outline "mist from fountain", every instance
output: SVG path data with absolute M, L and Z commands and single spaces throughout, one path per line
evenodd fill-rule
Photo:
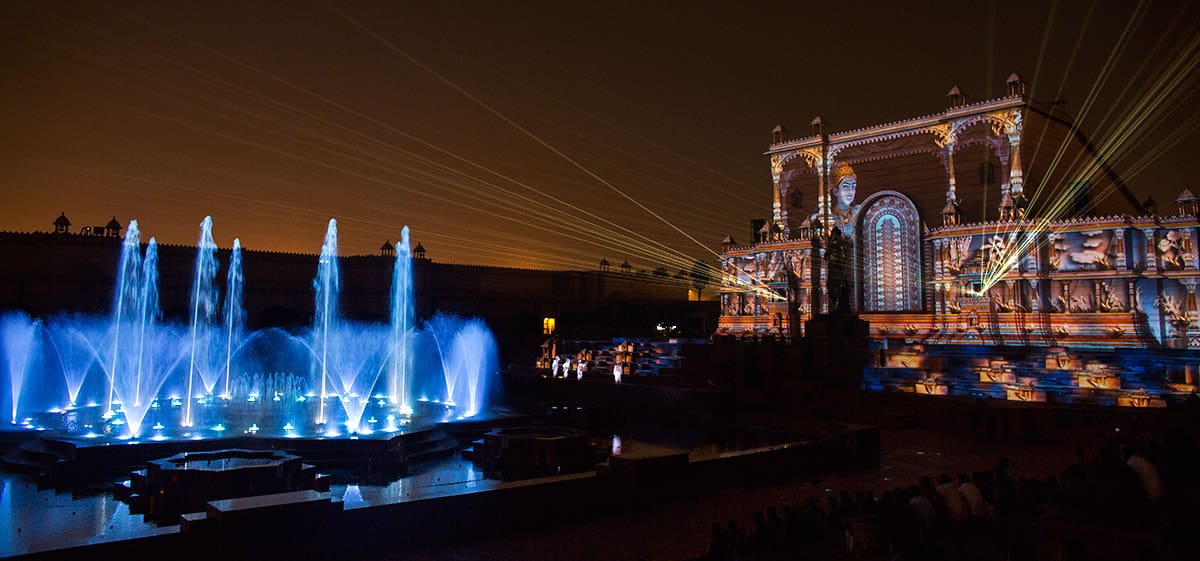
M 35 320 L 31 320 L 23 314 L 15 314 L 4 318 L 0 323 L 0 329 L 3 333 L 3 350 L 11 394 L 11 421 L 16 424 L 19 407 L 19 401 L 33 356 L 39 323 Z
M 47 341 L 57 359 L 57 363 L 62 373 L 68 396 L 68 406 L 77 405 L 79 396 L 89 370 L 102 360 L 97 343 L 106 339 L 107 323 L 100 319 L 84 316 L 61 316 L 51 320 L 46 326 L 47 332 Z
M 487 374 L 494 371 L 498 365 L 494 364 L 493 359 L 496 355 L 496 343 L 490 331 L 478 320 L 470 320 L 457 329 L 450 347 L 450 369 L 456 372 L 454 385 L 448 387 L 448 399 L 453 403 L 458 403 L 464 411 L 463 417 L 474 417 L 482 408 L 482 401 L 487 389 Z

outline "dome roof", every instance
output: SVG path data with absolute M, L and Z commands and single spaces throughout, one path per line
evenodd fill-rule
M 116 219 L 114 215 L 111 220 L 107 223 L 106 228 L 111 229 L 120 229 L 124 227 L 119 223 Z
M 65 213 L 60 213 L 59 217 L 55 219 L 53 224 L 56 226 L 70 226 L 71 223 L 67 217 L 66 218 Z

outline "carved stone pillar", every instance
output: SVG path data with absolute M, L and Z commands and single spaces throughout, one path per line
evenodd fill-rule
M 772 224 L 784 224 L 786 228 L 786 223 L 783 205 L 784 195 L 781 191 L 782 163 L 782 155 L 776 154 L 771 157 L 772 176 L 773 184 L 773 205 Z
M 1198 266 L 1197 262 L 1200 258 L 1197 254 L 1196 250 L 1197 246 L 1196 237 L 1196 228 L 1192 227 L 1188 227 L 1181 230 L 1182 235 L 1181 243 L 1181 247 L 1186 270 L 1196 270 Z
M 783 220 L 782 195 L 779 175 L 773 175 L 773 203 L 772 224 L 780 224 Z
M 1061 287 L 1061 294 L 1063 310 L 1063 313 L 1069 314 L 1071 313 L 1070 298 L 1070 281 L 1060 281 Z
M 944 285 L 941 283 L 934 283 L 934 293 L 935 315 L 942 315 L 944 312 Z
M 1049 261 L 1050 271 L 1058 271 L 1058 265 L 1056 257 L 1055 242 L 1058 236 L 1058 234 L 1054 232 L 1047 233 L 1047 237 L 1050 255 Z
M 1027 279 L 1030 290 L 1030 311 L 1036 313 L 1041 311 L 1039 283 L 1041 280 L 1034 278 Z
M 1158 271 L 1157 258 L 1157 247 L 1156 232 L 1157 228 L 1151 227 L 1142 229 L 1146 239 L 1145 266 L 1146 273 L 1155 273 Z
M 1008 133 L 1010 148 L 1009 188 L 1012 198 L 1017 199 L 1023 195 L 1023 174 L 1020 157 L 1020 139 L 1021 135 L 1019 130 Z
M 1020 311 L 1017 307 L 1018 305 L 1023 307 L 1023 303 L 1017 292 L 1016 279 L 1010 279 L 1005 281 L 1006 285 L 1006 290 L 1009 302 L 1012 306 L 1014 312 Z
M 1127 309 L 1132 313 L 1139 313 L 1143 312 L 1137 298 L 1136 289 L 1136 279 L 1126 279 L 1127 287 L 1127 303 L 1128 301 Z
M 934 254 L 934 259 L 933 263 L 935 279 L 940 279 L 943 275 L 944 246 L 942 238 L 933 240 Z
M 829 185 L 830 175 L 829 157 L 827 155 L 827 145 L 823 145 L 822 150 L 823 156 L 817 161 L 818 177 L 818 224 L 824 234 L 829 234 L 832 229 L 832 223 L 831 200 L 833 195 L 830 191 L 834 186 Z
M 814 280 L 819 289 L 813 291 L 814 301 L 812 307 L 812 312 L 814 315 L 828 313 L 828 289 L 827 285 L 828 277 L 828 264 L 826 260 L 826 249 L 822 247 L 819 250 L 818 277 Z
M 955 143 L 952 139 L 945 143 L 945 165 L 948 176 L 948 186 L 947 197 L 948 201 L 957 201 L 954 159 L 954 147 Z
M 1101 285 L 1103 281 L 1097 279 L 1093 279 L 1093 301 L 1092 312 L 1100 312 L 1100 303 L 1103 298 L 1103 289 Z
M 1187 294 L 1185 298 L 1185 315 L 1189 321 L 1188 329 L 1200 328 L 1200 311 L 1198 311 L 1196 298 L 1197 286 L 1200 282 L 1200 278 L 1193 277 L 1180 279 L 1181 284 L 1185 286 L 1187 290 Z
M 1126 255 L 1125 236 L 1125 228 L 1118 228 L 1114 230 L 1113 236 L 1116 255 L 1116 270 L 1126 273 L 1129 269 Z

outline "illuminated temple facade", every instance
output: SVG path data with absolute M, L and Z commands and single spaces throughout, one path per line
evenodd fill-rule
M 850 311 L 868 322 L 872 339 L 903 338 L 907 343 L 1074 347 L 1200 348 L 1196 290 L 1200 282 L 1196 196 L 1186 189 L 1168 207 L 1135 197 L 1116 172 L 1105 165 L 1116 147 L 1091 144 L 1065 115 L 1028 97 L 1025 83 L 1013 73 L 1003 97 L 971 104 L 956 87 L 950 91 L 945 112 L 845 132 L 829 133 L 820 116 L 812 122 L 812 135 L 797 138 L 777 126 L 768 151 L 773 180 L 772 219 L 756 221 L 749 246 L 726 237 L 722 258 L 722 311 L 718 334 L 768 334 L 803 338 L 805 321 L 822 314 Z

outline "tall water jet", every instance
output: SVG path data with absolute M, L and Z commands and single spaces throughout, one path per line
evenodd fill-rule
M 204 383 L 209 386 L 206 376 L 211 358 L 208 352 L 209 326 L 216 307 L 217 296 L 214 281 L 217 271 L 216 246 L 212 236 L 212 216 L 206 216 L 202 222 L 198 244 L 191 300 L 191 348 L 189 370 L 184 398 L 185 408 L 183 423 L 185 427 L 193 427 L 192 403 L 195 399 L 193 391 L 195 377 L 199 375 Z M 206 391 L 211 391 L 211 387 L 207 387 Z
M 317 423 L 322 424 L 326 423 L 325 401 L 328 393 L 327 388 L 329 342 L 331 330 L 337 330 L 337 301 L 340 288 L 340 277 L 338 268 L 337 228 L 336 219 L 330 219 L 319 259 L 317 276 L 314 280 L 315 302 L 314 325 L 314 346 L 319 347 L 320 377 L 320 402 Z
M 142 402 L 143 371 L 145 366 L 145 354 L 147 331 L 154 332 L 154 324 L 159 317 L 158 296 L 157 245 L 156 239 L 152 236 L 147 245 L 141 273 L 142 281 L 139 300 L 139 329 L 137 359 L 137 373 L 135 387 L 134 405 L 141 408 Z
M 11 423 L 16 424 L 20 398 L 25 378 L 34 354 L 35 339 L 37 334 L 38 322 L 32 321 L 22 313 L 15 313 L 4 316 L 0 321 L 0 332 L 3 336 L 3 353 L 8 372 L 11 394 Z
M 225 380 L 223 397 L 230 398 L 230 382 L 232 375 L 232 357 L 234 346 L 235 334 L 239 340 L 244 324 L 244 311 L 242 307 L 242 287 L 243 283 L 242 268 L 242 252 L 239 238 L 234 238 L 227 278 L 225 303 L 226 333 Z
M 135 318 L 138 310 L 137 300 L 141 291 L 139 279 L 141 268 L 140 234 L 136 220 L 131 220 L 125 235 L 120 256 L 114 296 L 114 303 L 111 333 L 112 343 L 111 363 L 108 373 L 108 394 L 105 406 L 105 415 L 110 417 L 115 414 L 113 407 L 113 398 L 117 388 L 117 375 L 125 375 L 126 364 L 122 364 L 123 359 L 128 362 L 128 353 L 123 353 L 121 348 L 123 323 L 136 323 L 130 320 Z
M 401 414 L 412 414 L 412 409 L 408 394 L 408 381 L 412 363 L 411 342 L 414 304 L 412 298 L 412 262 L 408 226 L 404 226 L 401 231 L 400 241 L 396 244 L 396 256 L 393 274 L 391 301 L 391 351 L 388 383 L 390 403 L 398 404 Z

